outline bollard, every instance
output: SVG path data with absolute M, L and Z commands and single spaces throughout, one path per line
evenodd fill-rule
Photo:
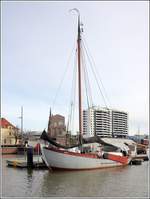
M 33 147 L 29 146 L 28 148 L 27 146 L 27 167 L 29 168 L 33 168 Z

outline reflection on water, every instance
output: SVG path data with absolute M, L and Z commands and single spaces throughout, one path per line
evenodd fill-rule
M 125 197 L 148 197 L 148 162 L 144 162 L 141 166 L 131 166 L 116 168 L 103 169 L 99 170 L 83 171 L 63 172 L 65 171 L 57 172 L 51 172 L 48 170 L 32 170 L 12 168 L 6 166 L 6 162 L 7 156 L 3 160 L 3 176 L 2 180 L 3 184 L 2 187 L 2 191 L 3 196 L 48 196 L 96 196 L 101 196 L 118 197 L 116 196 Z

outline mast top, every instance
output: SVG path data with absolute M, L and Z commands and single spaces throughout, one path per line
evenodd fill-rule
M 80 13 L 78 9 L 76 8 L 72 8 L 74 9 L 70 9 L 69 12 L 76 11 L 76 12 L 78 15 L 78 17 L 80 17 Z
M 72 8 L 74 9 L 70 9 L 69 12 L 75 11 L 78 15 L 78 40 L 82 39 L 81 38 L 81 32 L 83 32 L 83 28 L 79 27 L 84 25 L 82 23 L 81 25 L 80 18 L 80 11 L 76 8 Z

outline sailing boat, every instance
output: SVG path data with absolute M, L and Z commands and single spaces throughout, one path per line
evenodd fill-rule
M 126 165 L 130 162 L 131 158 L 129 154 L 124 154 L 118 151 L 118 147 L 111 145 L 111 143 L 108 143 L 97 137 L 89 139 L 90 140 L 84 139 L 83 138 L 83 121 L 82 98 L 82 94 L 81 90 L 82 86 L 81 75 L 81 61 L 80 57 L 81 53 L 81 30 L 80 15 L 79 11 L 75 8 L 73 10 L 77 12 L 78 16 L 78 31 L 77 42 L 77 46 L 78 74 L 78 100 L 79 122 L 79 144 L 69 147 L 60 145 L 53 140 L 49 138 L 45 131 L 43 133 L 40 138 L 49 142 L 49 146 L 43 146 L 41 150 L 42 152 L 42 156 L 47 166 L 52 169 L 75 170 L 84 170 L 104 168 L 111 167 L 122 166 Z M 102 145 L 110 145 L 116 148 L 116 152 L 107 152 L 107 153 L 102 150 Z M 129 149 L 123 142 L 122 144 L 122 148 L 125 147 Z M 90 147 L 90 150 L 86 150 L 89 149 Z

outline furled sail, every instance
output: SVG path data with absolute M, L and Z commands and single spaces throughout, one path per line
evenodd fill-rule
M 65 146 L 60 144 L 56 142 L 51 138 L 49 137 L 45 130 L 44 130 L 41 135 L 40 138 L 41 139 L 42 139 L 48 142 L 56 147 L 67 149 L 73 148 L 76 147 L 80 147 L 81 145 L 82 144 L 78 144 L 70 146 Z M 82 138 L 82 143 L 84 144 L 93 143 L 97 143 L 108 146 L 112 146 L 117 149 L 119 148 L 111 144 L 105 142 L 100 138 L 97 136 L 93 136 L 95 137 L 86 138 Z
M 40 139 L 44 140 L 48 142 L 56 147 L 67 149 L 77 147 L 81 146 L 79 144 L 70 146 L 65 146 L 60 144 L 56 142 L 51 138 L 49 137 L 45 130 L 44 130 L 41 135 L 40 138 Z

